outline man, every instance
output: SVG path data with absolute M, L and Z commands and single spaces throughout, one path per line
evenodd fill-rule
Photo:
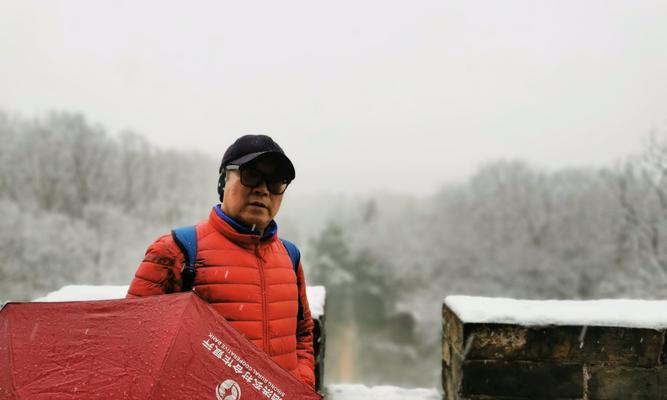
M 279 145 L 266 135 L 247 135 L 239 138 L 226 151 L 221 162 L 218 189 L 221 203 L 213 208 L 208 219 L 196 224 L 197 248 L 196 275 L 191 289 L 210 304 L 250 341 L 263 350 L 278 364 L 309 386 L 315 386 L 312 338 L 313 325 L 306 295 L 306 286 L 301 263 L 295 271 L 291 258 L 278 236 L 274 217 L 279 211 L 285 190 L 295 176 L 294 167 Z M 144 296 L 182 291 L 181 267 L 185 257 L 171 235 L 163 235 L 150 246 L 129 287 L 128 297 Z

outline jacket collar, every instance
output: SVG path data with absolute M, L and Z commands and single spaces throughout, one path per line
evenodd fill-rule
M 260 232 L 252 229 L 240 223 L 223 212 L 220 203 L 214 207 L 209 217 L 209 220 L 213 227 L 231 240 L 241 243 L 248 243 L 269 242 L 276 239 L 278 227 L 276 222 L 273 219 L 265 230 L 264 233 L 260 238 Z

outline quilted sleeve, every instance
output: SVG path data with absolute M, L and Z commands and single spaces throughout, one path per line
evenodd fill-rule
M 180 267 L 183 257 L 180 251 L 170 235 L 163 235 L 148 247 L 142 262 L 140 264 L 128 289 L 127 298 L 164 294 L 180 290 Z

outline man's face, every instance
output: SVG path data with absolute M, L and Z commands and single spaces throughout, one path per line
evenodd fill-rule
M 283 198 L 283 194 L 278 195 L 270 193 L 264 181 L 258 186 L 254 188 L 244 186 L 241 182 L 239 170 L 228 170 L 224 193 L 224 200 L 221 207 L 226 214 L 241 223 L 251 228 L 254 224 L 262 233 L 278 212 Z M 276 165 L 269 160 L 261 160 L 251 164 L 248 167 L 258 170 L 266 176 L 272 176 L 276 170 Z

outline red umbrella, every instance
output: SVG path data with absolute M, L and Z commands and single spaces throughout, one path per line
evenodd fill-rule
M 0 312 L 0 399 L 162 399 L 262 400 L 321 399 L 319 395 L 272 361 L 266 354 L 248 341 L 194 293 L 175 294 L 132 299 L 52 303 L 9 303 Z

